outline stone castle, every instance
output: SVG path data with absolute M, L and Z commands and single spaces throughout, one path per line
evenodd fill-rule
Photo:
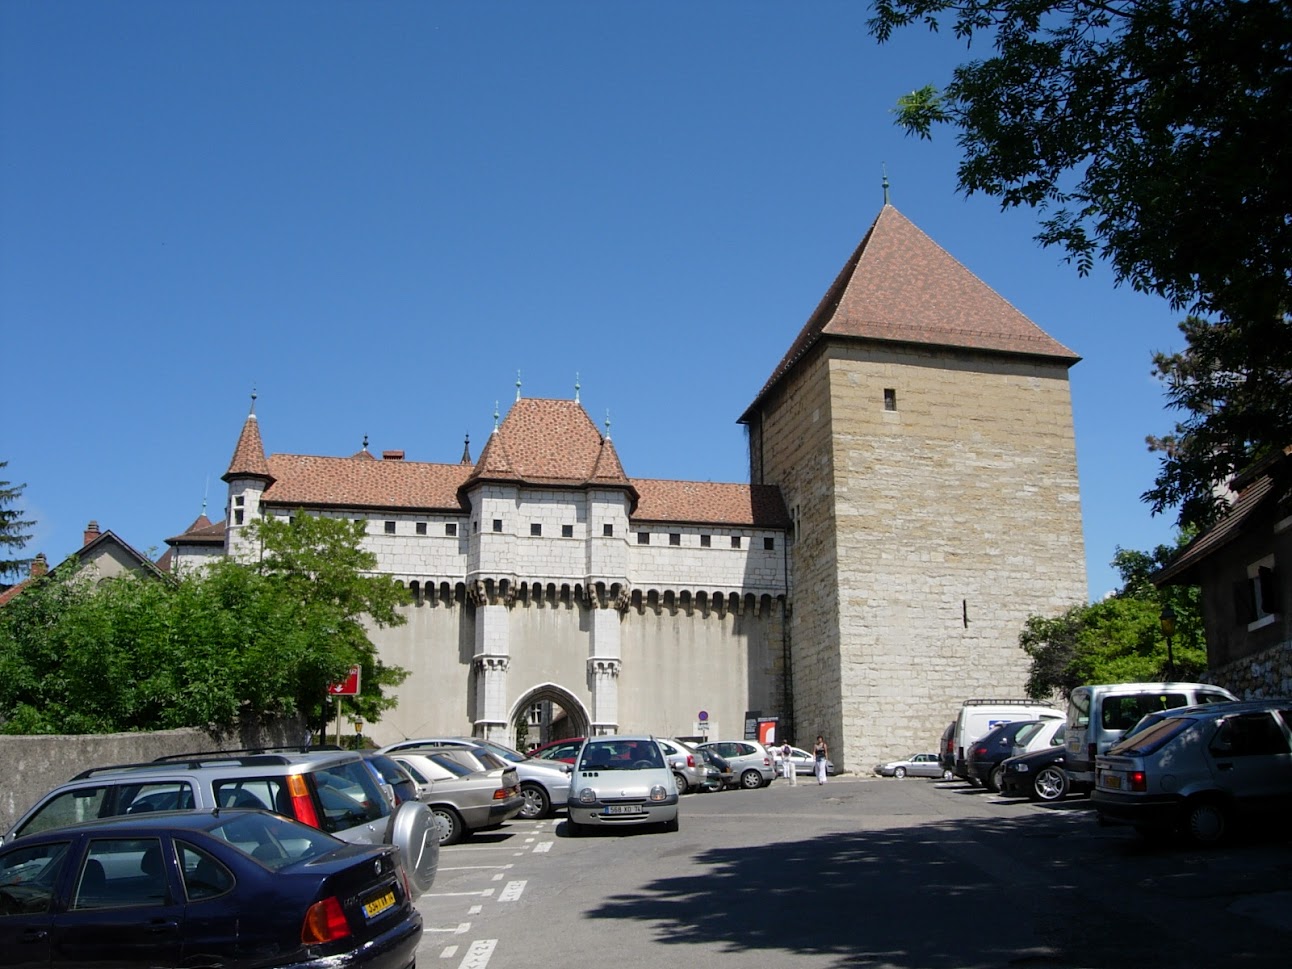
M 1017 639 L 1028 614 L 1056 614 L 1087 597 L 1068 370 L 1079 359 L 1001 298 L 887 203 L 740 420 L 749 429 L 750 484 L 641 479 L 629 477 L 608 434 L 598 430 L 577 400 L 517 398 L 475 461 L 421 464 L 396 451 L 328 457 L 265 452 L 255 410 L 245 421 L 227 472 L 228 503 L 222 523 L 200 519 L 170 543 L 173 569 L 186 569 L 219 555 L 253 557 L 245 530 L 255 515 L 288 516 L 297 510 L 362 520 L 380 572 L 395 577 L 413 593 L 406 625 L 373 633 L 383 660 L 412 671 L 398 691 L 399 707 L 368 730 L 380 743 L 415 736 L 472 734 L 510 742 L 631 731 L 725 739 L 744 737 L 749 713 L 780 717 L 780 736 L 804 746 L 823 733 L 840 768 L 864 772 L 878 759 L 931 749 L 965 697 L 1021 695 L 1028 668 Z

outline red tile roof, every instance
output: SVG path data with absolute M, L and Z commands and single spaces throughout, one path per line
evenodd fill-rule
M 640 499 L 631 517 L 634 522 L 676 522 L 681 523 L 744 526 L 784 529 L 789 528 L 789 518 L 779 489 L 773 486 L 649 479 L 633 479 Z
M 757 402 L 823 337 L 929 345 L 1052 358 L 1072 365 L 1081 358 L 1039 328 L 890 205 L 886 204 L 742 419 L 748 421 Z
M 256 416 L 253 412 L 246 419 L 228 469 L 221 479 L 228 481 L 235 477 L 245 476 L 249 477 L 272 478 L 267 465 Z
M 591 485 L 630 487 L 629 483 L 610 438 L 601 435 L 581 405 L 577 401 L 531 398 L 523 398 L 516 401 L 500 426 L 491 436 L 471 473 L 471 481 L 496 480 L 523 482 L 532 485 L 574 486 Z
M 182 534 L 165 539 L 167 545 L 182 544 L 223 544 L 225 537 L 225 522 L 213 523 L 202 513 Z
M 285 454 L 274 454 L 269 457 L 267 466 L 274 480 L 264 493 L 263 502 L 285 507 L 323 507 L 437 510 L 458 513 L 467 507 L 459 498 L 458 489 L 464 484 L 471 469 L 461 464 L 437 464 L 403 461 L 386 461 Z

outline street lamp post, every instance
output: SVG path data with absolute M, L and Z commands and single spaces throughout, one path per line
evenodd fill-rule
M 1176 615 L 1169 603 L 1163 609 L 1159 617 L 1161 628 L 1166 640 L 1167 650 L 1167 680 L 1174 680 L 1174 669 L 1172 645 L 1172 638 L 1175 631 Z

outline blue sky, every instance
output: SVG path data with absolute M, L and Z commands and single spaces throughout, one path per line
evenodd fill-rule
M 865 32 L 865 3 L 279 2 L 6 2 L 0 5 L 0 313 L 7 406 L 0 478 L 27 485 L 21 505 L 37 524 L 26 554 L 44 551 L 53 563 L 75 551 L 91 518 L 141 551 L 158 553 L 202 511 L 221 516 L 225 472 L 254 389 L 266 450 L 334 455 L 402 448 L 410 460 L 456 462 L 468 433 L 475 457 L 521 376 L 525 396 L 572 398 L 577 374 L 583 404 L 598 425 L 606 420 L 629 476 L 748 481 L 744 430 L 736 423 L 879 211 L 886 165 L 893 205 L 1030 318 L 1084 358 L 1071 375 L 1091 597 L 1118 585 L 1109 563 L 1117 547 L 1147 549 L 1173 538 L 1173 517 L 1153 518 L 1139 498 L 1158 468 L 1143 439 L 1173 425 L 1149 366 L 1152 351 L 1180 348 L 1179 316 L 1161 301 L 1114 287 L 1105 270 L 1086 278 L 1034 242 L 1035 215 L 955 193 L 955 133 L 914 141 L 891 123 L 900 94 L 948 78 L 955 63 L 987 53 L 916 28 L 879 47 Z

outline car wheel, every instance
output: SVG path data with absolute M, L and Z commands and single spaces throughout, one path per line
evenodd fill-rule
M 464 837 L 465 829 L 460 817 L 452 808 L 443 805 L 431 806 L 432 814 L 439 832 L 439 842 L 441 846 L 454 844 Z
M 1204 799 L 1187 804 L 1184 820 L 1184 828 L 1191 841 L 1198 845 L 1213 845 L 1223 841 L 1228 828 L 1226 812 L 1222 804 L 1214 799 Z
M 684 775 L 679 772 L 674 772 L 674 777 L 679 796 L 687 793 L 689 789 L 688 783 Z
M 523 819 L 535 820 L 547 817 L 551 810 L 551 803 L 548 795 L 541 785 L 534 783 L 521 784 L 521 791 L 524 801 L 519 814 Z
M 894 769 L 893 776 L 898 779 L 904 779 L 907 773 L 905 767 L 898 767 Z
M 954 779 L 954 774 L 952 770 L 948 769 L 944 769 L 941 776 L 943 781 L 950 781 Z
M 1042 769 L 1035 777 L 1032 786 L 1032 800 L 1051 802 L 1062 800 L 1068 794 L 1069 784 L 1067 774 L 1062 768 L 1051 765 Z
M 741 774 L 740 782 L 743 788 L 750 790 L 762 787 L 764 782 L 761 773 L 754 769 L 748 769 Z
M 680 825 L 680 817 L 676 814 L 673 818 L 662 823 L 662 827 L 665 832 L 673 833 L 679 831 Z
M 989 774 L 985 785 L 989 791 L 996 793 L 1000 793 L 1004 772 L 1003 765 L 997 765 Z

